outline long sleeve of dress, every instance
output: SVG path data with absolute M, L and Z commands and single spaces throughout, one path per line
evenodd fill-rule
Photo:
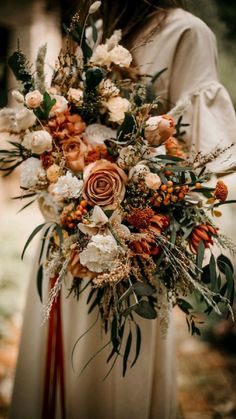
M 170 102 L 175 103 L 183 99 L 188 99 L 190 103 L 186 110 L 184 117 L 184 121 L 190 124 L 187 133 L 188 141 L 191 141 L 191 149 L 197 152 L 201 151 L 205 153 L 210 152 L 217 146 L 226 147 L 236 142 L 236 121 L 235 112 L 230 98 L 228 93 L 218 80 L 217 71 L 217 49 L 214 35 L 206 25 L 200 20 L 195 18 L 191 23 L 191 27 L 187 28 L 180 37 L 172 63 L 172 75 L 170 79 L 169 96 Z M 224 163 L 224 168 L 236 165 L 236 152 L 234 146 L 230 152 L 231 156 L 228 163 Z

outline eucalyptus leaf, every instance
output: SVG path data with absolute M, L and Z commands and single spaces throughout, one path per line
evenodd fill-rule
M 201 240 L 199 243 L 197 253 L 196 263 L 198 268 L 199 268 L 201 271 L 202 267 L 204 256 L 205 251 L 204 242 Z
M 37 233 L 42 230 L 42 228 L 48 223 L 43 223 L 36 227 L 30 235 L 28 239 L 27 240 L 22 252 L 21 258 L 23 261 L 24 255 L 30 243 Z
M 42 303 L 42 292 L 43 276 L 43 265 L 40 265 L 38 269 L 37 276 L 37 288 L 40 300 Z
M 147 301 L 143 300 L 141 301 L 140 301 L 136 308 L 134 310 L 138 315 L 144 318 L 149 319 L 154 319 L 157 317 L 157 313 L 153 306 Z
M 138 296 L 148 296 L 152 295 L 155 291 L 155 289 L 153 287 L 146 283 L 142 282 L 138 282 L 132 286 L 132 288 Z
M 132 341 L 132 334 L 131 330 L 130 330 L 127 340 L 124 354 L 123 361 L 123 376 L 124 378 L 127 368 L 128 358 L 130 353 Z

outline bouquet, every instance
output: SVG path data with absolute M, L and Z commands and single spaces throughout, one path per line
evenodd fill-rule
M 123 353 L 123 375 L 125 375 L 132 347 L 136 354 L 130 366 L 135 364 L 140 353 L 142 335 L 139 321 L 140 317 L 150 321 L 158 316 L 163 334 L 167 332 L 169 315 L 176 304 L 186 315 L 188 325 L 192 334 L 200 334 L 196 312 L 189 298 L 193 294 L 200 298 L 202 311 L 208 315 L 213 311 L 220 313 L 224 305 L 230 312 L 234 294 L 233 265 L 223 251 L 228 249 L 235 253 L 235 247 L 219 230 L 214 220 L 220 214 L 219 207 L 234 201 L 227 201 L 228 188 L 222 180 L 218 180 L 215 186 L 207 186 L 211 176 L 207 163 L 214 161 L 224 152 L 218 147 L 209 154 L 188 155 L 181 143 L 183 105 L 177 106 L 167 114 L 159 115 L 160 98 L 156 96 L 154 85 L 160 73 L 152 77 L 142 76 L 131 66 L 132 57 L 129 51 L 120 44 L 122 32 L 116 31 L 103 43 L 98 43 L 98 34 L 92 16 L 101 3 L 96 1 L 90 6 L 84 26 L 76 14 L 67 30 L 67 43 L 60 53 L 50 87 L 45 84 L 44 63 L 47 46 L 40 47 L 34 71 L 20 49 L 9 58 L 9 64 L 21 86 L 21 90 L 13 91 L 13 96 L 21 105 L 17 108 L 5 108 L 0 111 L 0 132 L 8 132 L 10 147 L 0 151 L 1 170 L 7 175 L 21 165 L 20 181 L 21 193 L 18 199 L 27 199 L 25 207 L 37 199 L 46 222 L 36 227 L 28 239 L 23 251 L 22 258 L 33 237 L 39 232 L 43 231 L 37 281 L 38 292 L 42 299 L 42 278 L 47 278 L 51 284 L 49 295 L 43 306 L 43 321 L 47 320 L 60 293 L 62 286 L 66 286 L 79 303 L 81 293 L 88 289 L 88 311 L 97 310 L 104 330 L 108 335 L 111 352 L 108 359 L 113 365 L 119 355 Z M 93 37 L 88 38 L 87 21 Z

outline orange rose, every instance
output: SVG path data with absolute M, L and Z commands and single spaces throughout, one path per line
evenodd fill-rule
M 115 209 L 119 203 L 123 200 L 125 193 L 125 185 L 127 181 L 127 177 L 123 170 L 118 167 L 115 163 L 112 163 L 106 160 L 99 160 L 95 162 L 90 164 L 85 168 L 84 173 L 84 183 L 83 196 L 88 202 L 91 206 L 98 205 L 106 209 Z
M 87 145 L 83 142 L 79 136 L 73 138 L 64 140 L 63 143 L 63 150 L 66 161 L 66 165 L 71 171 L 76 172 L 83 171 L 85 164 L 85 156 L 87 153 L 88 149 Z
M 174 134 L 175 130 L 175 124 L 174 120 L 171 116 L 167 115 L 162 115 L 160 116 L 153 116 L 149 118 L 146 122 L 145 133 L 145 138 L 148 142 L 150 146 L 158 146 L 165 142 L 168 138 Z

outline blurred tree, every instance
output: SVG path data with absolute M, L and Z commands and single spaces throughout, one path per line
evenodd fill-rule
M 221 1 L 223 0 L 215 0 L 218 10 L 220 16 L 227 26 L 227 37 L 236 39 L 236 13 L 235 0 L 224 0 L 224 2 Z

